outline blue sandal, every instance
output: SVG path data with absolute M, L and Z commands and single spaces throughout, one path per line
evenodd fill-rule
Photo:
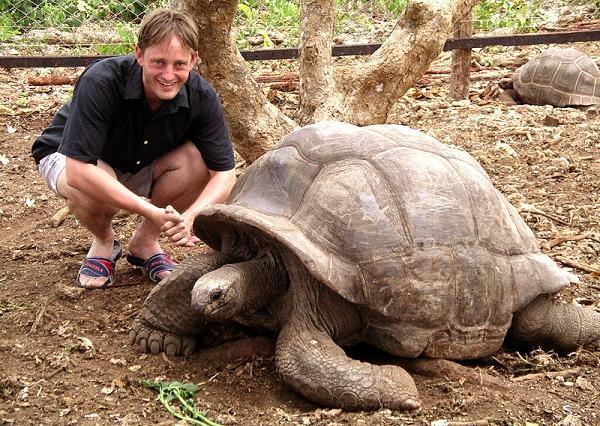
M 152 283 L 158 284 L 161 280 L 159 273 L 167 271 L 173 271 L 178 265 L 173 259 L 164 253 L 158 253 L 145 260 L 128 253 L 126 257 L 127 261 L 134 266 L 141 267 Z
M 116 265 L 116 261 L 120 258 L 122 251 L 121 245 L 119 241 L 115 239 L 113 246 L 113 251 L 110 259 L 102 257 L 87 257 L 81 266 L 76 279 L 76 286 L 87 289 L 106 289 L 114 283 L 114 273 Z M 106 279 L 101 286 L 87 286 L 81 283 L 81 276 L 96 278 L 101 277 Z

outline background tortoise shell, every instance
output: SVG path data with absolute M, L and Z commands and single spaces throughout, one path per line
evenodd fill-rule
M 195 233 L 212 247 L 219 250 L 220 234 L 228 226 L 281 243 L 293 252 L 316 278 L 347 300 L 360 306 L 376 327 L 389 333 L 391 339 L 423 346 L 440 339 L 430 336 L 452 336 L 443 350 L 438 340 L 435 354 L 439 356 L 448 351 L 453 358 L 497 350 L 509 328 L 513 313 L 542 293 L 554 293 L 569 282 L 569 275 L 540 251 L 534 235 L 511 204 L 496 190 L 480 165 L 468 153 L 447 146 L 420 132 L 400 125 L 376 125 L 361 128 L 340 122 L 324 122 L 296 130 L 283 139 L 279 146 L 250 165 L 237 182 L 227 204 L 210 206 L 203 210 L 195 222 Z M 460 341 L 462 352 L 449 341 Z M 472 351 L 479 341 L 485 348 Z
M 549 48 L 516 70 L 513 76 L 513 86 L 521 99 L 525 104 L 542 105 L 548 104 L 561 107 L 565 106 L 590 105 L 600 103 L 600 71 L 596 63 L 587 55 L 573 48 Z

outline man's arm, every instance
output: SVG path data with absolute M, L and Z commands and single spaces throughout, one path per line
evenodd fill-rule
M 198 239 L 193 236 L 193 224 L 194 220 L 203 207 L 213 204 L 223 203 L 230 194 L 236 179 L 235 169 L 227 171 L 222 171 L 218 172 L 209 170 L 210 178 L 207 184 L 196 200 L 192 204 L 182 215 L 184 220 L 180 223 L 170 222 L 165 224 L 161 229 L 171 240 L 176 246 L 194 246 Z
M 166 223 L 179 223 L 183 221 L 183 217 L 174 211 L 167 212 L 166 209 L 162 209 L 155 206 L 143 198 L 136 195 L 119 182 L 110 173 L 98 166 L 67 157 L 66 162 L 65 175 L 67 184 L 95 201 L 105 203 L 130 212 L 138 214 L 147 218 L 160 228 Z

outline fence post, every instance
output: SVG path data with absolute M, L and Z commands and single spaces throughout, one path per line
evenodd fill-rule
M 452 61 L 450 81 L 450 97 L 455 100 L 467 99 L 469 92 L 471 53 L 471 49 L 456 49 L 452 51 Z M 473 32 L 473 21 L 472 23 L 473 14 L 472 9 L 462 20 L 455 23 L 453 29 L 452 38 L 463 38 L 470 37 Z

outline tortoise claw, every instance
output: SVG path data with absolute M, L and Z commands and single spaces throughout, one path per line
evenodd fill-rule
M 137 318 L 133 324 L 129 336 L 129 344 L 139 347 L 142 352 L 156 354 L 163 352 L 170 356 L 182 355 L 187 357 L 192 354 L 196 344 L 196 339 L 188 336 L 181 336 L 168 333 L 153 328 Z

